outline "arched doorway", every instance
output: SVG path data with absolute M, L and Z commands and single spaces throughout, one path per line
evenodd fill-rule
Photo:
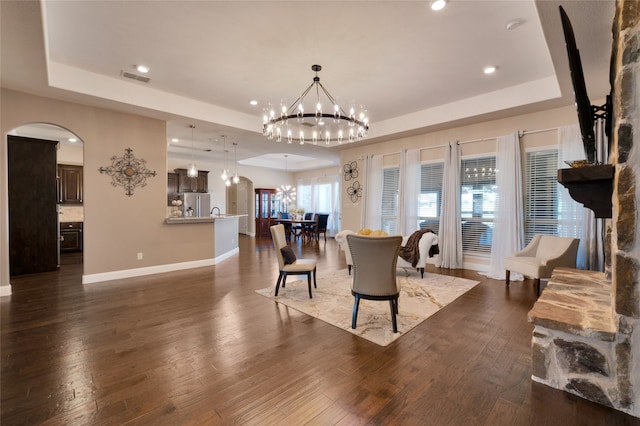
M 9 235 L 10 275 L 14 276 L 55 270 L 68 259 L 67 254 L 71 254 L 72 260 L 65 263 L 83 263 L 82 244 L 84 238 L 83 177 L 83 143 L 73 132 L 59 126 L 47 123 L 32 123 L 15 128 L 7 133 L 8 153 Z M 32 258 L 41 258 L 46 260 L 34 263 Z
M 246 215 L 239 218 L 239 234 L 252 235 L 251 225 L 253 221 L 249 219 L 253 217 L 252 211 L 253 191 L 253 182 L 245 177 L 241 176 L 238 184 L 227 187 L 226 198 L 227 212 L 230 214 Z

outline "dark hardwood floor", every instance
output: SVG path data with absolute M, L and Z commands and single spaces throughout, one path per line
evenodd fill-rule
M 482 281 L 479 285 L 386 348 L 382 347 L 257 295 L 254 290 L 275 284 L 278 272 L 270 239 L 256 239 L 240 236 L 240 254 L 210 267 L 82 286 L 80 263 L 63 264 L 60 271 L 15 278 L 12 296 L 1 298 L 1 425 L 105 425 L 128 424 L 176 425 L 244 424 L 330 425 L 337 424 L 466 425 L 638 425 L 638 419 L 531 381 L 531 327 L 526 316 L 536 298 L 532 281 L 509 286 L 467 270 L 447 271 L 430 267 L 429 272 L 447 273 Z M 296 254 L 319 259 L 318 275 L 345 267 L 344 258 L 333 239 L 316 244 L 298 245 Z

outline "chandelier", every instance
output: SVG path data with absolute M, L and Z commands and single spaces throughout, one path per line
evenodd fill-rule
M 286 208 L 291 203 L 295 202 L 296 198 L 296 188 L 292 187 L 293 186 L 287 184 L 283 184 L 277 189 L 276 194 L 276 198 L 284 203 Z M 285 174 L 287 171 L 287 157 L 289 156 L 285 154 Z
M 280 142 L 284 139 L 289 143 L 298 142 L 302 144 L 309 141 L 314 144 L 323 141 L 328 145 L 332 143 L 355 142 L 367 136 L 369 127 L 369 122 L 365 109 L 356 110 L 355 105 L 350 105 L 347 113 L 321 83 L 317 73 L 323 68 L 319 65 L 313 65 L 311 68 L 316 74 L 312 82 L 290 107 L 282 102 L 278 112 L 271 105 L 265 109 L 263 119 L 263 135 L 269 139 Z M 304 103 L 306 96 L 315 89 L 315 103 L 310 107 Z M 327 98 L 323 107 L 322 94 Z

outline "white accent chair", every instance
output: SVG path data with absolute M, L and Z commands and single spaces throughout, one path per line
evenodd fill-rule
M 282 252 L 283 248 L 288 247 L 286 237 L 284 225 L 278 224 L 270 227 L 272 238 L 274 244 L 279 267 L 279 275 L 276 286 L 275 293 L 277 297 L 281 283 L 283 288 L 285 287 L 287 275 L 307 275 L 309 297 L 312 298 L 311 278 L 313 274 L 313 284 L 317 289 L 316 280 L 316 261 L 311 259 L 293 259 L 292 263 L 287 263 Z
M 575 268 L 578 248 L 580 240 L 575 238 L 567 238 L 548 235 L 536 234 L 531 241 L 523 250 L 503 259 L 503 264 L 506 271 L 506 285 L 509 286 L 510 282 L 510 272 L 513 271 L 535 279 L 536 291 L 540 295 L 540 278 L 550 278 L 554 268 L 559 267 L 564 267 Z
M 432 264 L 436 263 L 438 255 L 429 258 L 429 252 L 431 247 L 438 244 L 438 236 L 430 232 L 424 233 L 418 244 L 420 257 L 415 267 L 417 271 L 421 273 L 421 277 L 424 278 L 424 270 L 427 263 Z M 338 243 L 340 247 L 344 252 L 348 270 L 350 275 L 353 263 L 353 262 L 347 241 L 347 235 L 353 235 L 357 233 L 350 230 L 342 230 L 335 235 L 335 239 Z M 397 267 L 408 268 L 414 268 L 411 264 L 398 256 Z M 403 236 L 401 246 L 404 246 L 407 242 L 409 236 Z M 372 238 L 380 238 L 378 237 L 369 237 Z

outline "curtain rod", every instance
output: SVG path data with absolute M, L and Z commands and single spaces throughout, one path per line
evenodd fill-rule
M 525 131 L 518 131 L 520 137 L 525 136 L 523 135 L 533 134 L 558 130 L 558 126 L 553 128 L 549 128 L 537 130 Z M 497 139 L 497 135 L 496 137 L 491 137 L 481 138 L 463 141 L 458 141 L 457 144 L 460 145 L 471 143 L 493 140 Z M 439 148 L 445 148 L 449 145 L 445 144 L 437 145 L 428 147 L 420 148 L 421 151 L 424 150 Z

